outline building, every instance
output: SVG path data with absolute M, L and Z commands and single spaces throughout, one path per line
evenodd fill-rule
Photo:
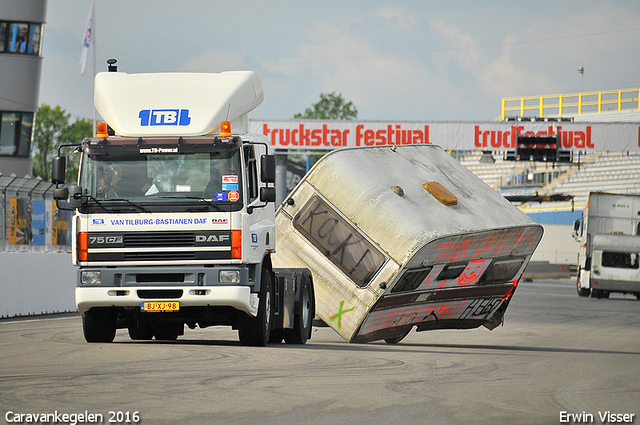
M 13 173 L 20 177 L 32 173 L 32 162 L 30 156 L 34 127 L 34 121 L 37 109 L 42 60 L 42 48 L 43 32 L 46 13 L 46 0 L 2 0 L 0 4 L 0 69 L 2 69 L 0 87 L 0 174 L 7 176 Z

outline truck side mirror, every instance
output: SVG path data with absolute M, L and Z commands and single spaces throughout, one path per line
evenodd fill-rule
M 59 201 L 68 201 L 68 207 L 57 206 L 60 210 L 73 210 L 82 206 L 82 189 L 79 185 L 75 185 L 75 184 L 68 187 L 57 188 L 53 190 L 53 196 L 54 200 Z
M 577 232 L 580 228 L 580 220 L 575 220 L 574 225 L 574 231 L 576 231 Z
M 61 200 L 65 201 L 68 200 L 69 194 L 69 192 L 68 187 L 61 187 L 63 188 L 58 188 L 54 189 L 53 194 L 53 199 L 57 201 L 61 201 Z
M 262 187 L 260 191 L 260 201 L 263 202 L 275 202 L 276 200 L 276 189 L 272 187 Z
M 51 182 L 54 184 L 64 184 L 65 182 L 66 160 L 66 156 L 58 156 L 53 158 L 52 163 Z
M 69 207 L 72 209 L 80 208 L 82 205 L 82 190 L 81 186 L 73 184 L 69 188 Z
M 276 163 L 274 155 L 261 155 L 261 181 L 265 183 L 275 183 L 276 177 Z

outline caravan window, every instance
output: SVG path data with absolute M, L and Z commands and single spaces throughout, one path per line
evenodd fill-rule
M 602 266 L 605 267 L 619 268 L 638 269 L 639 267 L 639 261 L 638 259 L 639 255 L 635 253 L 630 253 L 608 252 L 602 252 Z
M 315 195 L 302 209 L 293 220 L 294 227 L 298 230 L 330 260 L 360 286 L 366 286 L 384 263 L 385 259 L 384 255 L 353 226 L 328 204 Z

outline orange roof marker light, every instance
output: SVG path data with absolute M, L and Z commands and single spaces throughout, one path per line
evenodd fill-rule
M 223 121 L 221 122 L 220 133 L 220 137 L 230 137 L 232 136 L 231 127 L 231 123 L 228 121 Z
M 98 122 L 96 126 L 96 137 L 101 138 L 106 138 L 109 136 L 108 131 L 108 127 L 106 122 Z
M 438 182 L 432 181 L 434 182 L 428 182 L 423 184 L 423 187 L 442 203 L 446 205 L 457 205 L 457 197 L 441 184 Z

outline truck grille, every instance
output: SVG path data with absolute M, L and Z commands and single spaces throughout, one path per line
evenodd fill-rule
M 225 260 L 231 258 L 231 230 L 211 230 L 205 231 L 182 232 L 178 231 L 156 232 L 93 232 L 89 234 L 88 262 L 132 262 L 189 261 Z
M 130 233 L 124 234 L 124 238 L 123 240 L 125 248 L 144 247 L 183 247 L 194 246 L 196 238 L 194 232 L 146 232 L 144 233 Z

